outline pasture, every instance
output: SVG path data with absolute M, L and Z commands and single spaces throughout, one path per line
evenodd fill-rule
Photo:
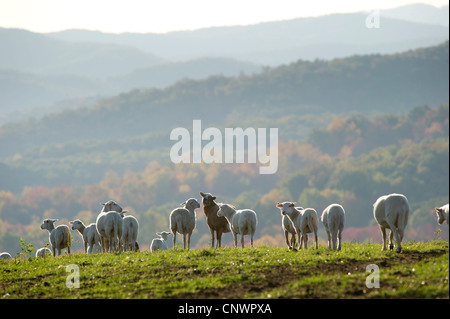
M 284 247 L 259 246 L 254 248 L 193 249 L 189 250 L 173 249 L 151 253 L 147 251 L 140 252 L 110 253 L 87 255 L 80 253 L 43 258 L 14 258 L 10 260 L 0 260 L 0 299 L 32 298 L 145 298 L 158 299 L 237 298 L 241 299 L 304 298 L 449 298 L 449 244 L 445 241 L 425 242 L 405 242 L 402 254 L 391 251 L 381 252 L 381 243 L 344 243 L 341 251 L 330 251 L 324 244 L 317 249 L 290 251 Z M 379 267 L 379 288 L 368 288 L 366 281 L 372 273 L 365 270 L 371 264 Z M 79 288 L 68 288 L 67 282 L 72 283 L 70 265 L 76 265 L 79 271 Z

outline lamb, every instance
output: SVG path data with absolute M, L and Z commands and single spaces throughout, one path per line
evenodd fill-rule
M 105 215 L 109 212 L 115 212 L 118 214 L 123 211 L 122 207 L 118 205 L 114 200 L 110 200 L 105 203 L 100 203 L 103 207 L 99 215 L 97 216 L 96 225 L 97 230 L 100 236 L 100 241 L 102 248 L 103 252 L 114 250 L 112 251 L 116 251 L 116 247 L 117 246 L 112 247 L 110 246 L 113 241 L 115 245 L 118 237 L 119 245 L 117 249 L 120 249 L 120 245 L 122 236 L 122 218 L 119 214 L 120 222 L 115 215 L 107 218 Z M 105 220 L 110 218 L 110 220 L 106 225 Z M 119 228 L 120 223 L 120 230 Z
M 176 240 L 176 234 L 177 232 L 183 235 L 183 241 L 184 249 L 186 249 L 186 234 L 187 236 L 187 248 L 190 249 L 190 242 L 192 233 L 196 225 L 195 209 L 200 208 L 200 204 L 198 202 L 195 198 L 191 198 L 181 204 L 185 207 L 173 209 L 170 215 L 170 228 L 172 232 L 173 236 L 173 248 L 175 248 Z
M 307 244 L 308 238 L 307 234 L 314 232 L 315 238 L 316 250 L 318 247 L 318 238 L 317 234 L 318 226 L 318 220 L 317 213 L 314 208 L 309 208 L 303 209 L 295 207 L 295 203 L 291 202 L 284 202 L 282 203 L 277 203 L 276 207 L 280 208 L 282 215 L 287 215 L 293 224 L 298 237 L 299 245 L 299 249 L 303 248 L 302 247 L 304 241 L 305 245 L 305 249 L 307 249 Z
M 237 247 L 237 235 L 240 234 L 241 236 L 241 245 L 244 249 L 244 235 L 251 235 L 251 247 L 253 247 L 253 239 L 257 224 L 257 218 L 256 213 L 252 210 L 248 209 L 238 210 L 231 205 L 225 204 L 221 204 L 217 213 L 218 217 L 225 217 L 229 224 L 234 238 L 234 247 Z
M 85 226 L 81 220 L 77 219 L 68 223 L 72 225 L 72 230 L 78 230 L 82 236 L 84 244 L 85 253 L 89 253 L 92 254 L 95 249 L 100 247 L 100 236 L 98 232 L 96 227 L 96 223 L 92 223 L 87 226 Z
M 375 219 L 379 225 L 383 239 L 383 246 L 382 251 L 386 251 L 386 228 L 390 229 L 390 239 L 389 244 L 390 250 L 393 250 L 393 235 L 397 243 L 396 253 L 400 253 L 402 250 L 401 242 L 403 238 L 405 228 L 407 224 L 409 211 L 409 206 L 407 198 L 401 194 L 391 194 L 382 196 L 373 204 L 373 213 Z
M 162 232 L 157 232 L 156 234 L 161 237 L 159 238 L 154 238 L 151 243 L 150 247 L 150 251 L 152 252 L 160 250 L 167 250 L 168 248 L 167 243 L 166 243 L 168 236 L 172 233 L 164 231 Z
M 447 204 L 445 205 L 440 207 L 436 207 L 435 210 L 438 220 L 438 224 L 443 224 L 446 219 L 448 225 L 449 223 L 449 204 Z
M 96 228 L 100 236 L 101 240 L 102 248 L 103 252 L 111 252 L 120 251 L 120 247 L 122 238 L 123 224 L 122 216 L 116 211 L 110 211 L 106 212 L 103 212 L 98 215 L 96 222 Z
M 122 240 L 124 247 L 124 251 L 135 251 L 140 248 L 135 244 L 137 244 L 136 240 L 138 235 L 138 232 L 139 224 L 136 218 L 130 215 L 126 216 L 124 216 L 122 222 L 123 226 L 122 235 Z
M 229 224 L 225 217 L 221 217 L 217 215 L 219 207 L 215 201 L 216 197 L 209 193 L 200 192 L 200 194 L 203 198 L 202 200 L 204 213 L 206 216 L 206 221 L 211 233 L 211 247 L 214 248 L 214 244 L 215 242 L 214 237 L 214 233 L 216 234 L 217 244 L 218 247 L 221 247 L 221 242 L 222 234 L 230 232 Z
M 51 256 L 52 254 L 51 250 L 47 247 L 43 247 L 39 249 L 36 252 L 35 256 L 36 258 L 43 257 Z
M 323 212 L 321 218 L 322 223 L 325 227 L 328 237 L 328 248 L 331 249 L 331 243 L 333 250 L 341 250 L 342 236 L 342 232 L 344 227 L 345 219 L 345 213 L 344 209 L 341 205 L 337 204 L 330 204 Z M 339 238 L 339 244 L 336 243 Z
M 3 252 L 1 253 L 0 254 L 0 260 L 5 259 L 5 260 L 10 259 L 12 259 L 12 256 L 7 252 Z
M 58 219 L 45 219 L 40 227 L 41 227 L 42 231 L 44 229 L 48 230 L 49 234 L 49 240 L 52 248 L 53 256 L 55 256 L 57 250 L 59 256 L 61 253 L 61 249 L 67 248 L 69 254 L 70 254 L 70 250 L 72 238 L 68 225 L 59 225 L 55 229 L 54 224 Z

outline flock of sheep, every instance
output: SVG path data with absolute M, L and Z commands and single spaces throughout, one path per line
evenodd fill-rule
M 115 202 L 111 200 L 103 204 L 103 208 L 99 214 L 95 223 L 86 226 L 78 219 L 70 222 L 72 230 L 78 230 L 83 239 L 85 253 L 92 253 L 96 251 L 107 252 L 135 251 L 139 249 L 137 239 L 139 224 L 136 218 L 130 215 L 125 216 L 126 212 Z M 241 247 L 244 248 L 244 235 L 250 235 L 252 248 L 253 239 L 257 224 L 257 215 L 252 209 L 237 210 L 233 205 L 216 203 L 216 197 L 209 193 L 200 192 L 206 221 L 211 233 L 211 247 L 221 247 L 222 233 L 232 232 L 234 240 L 234 246 L 237 247 L 237 235 L 241 236 Z M 391 194 L 380 197 L 373 205 L 374 218 L 379 225 L 383 239 L 383 250 L 387 249 L 386 229 L 390 229 L 389 246 L 391 251 L 394 247 L 393 240 L 394 236 L 397 244 L 396 252 L 402 252 L 401 244 L 408 219 L 409 211 L 408 199 L 402 194 Z M 298 240 L 298 250 L 304 245 L 307 250 L 308 234 L 314 233 L 315 247 L 318 248 L 318 215 L 315 209 L 309 208 L 296 207 L 294 202 L 283 202 L 276 205 L 280 210 L 282 217 L 282 228 L 284 232 L 286 243 L 289 249 L 296 249 L 296 240 Z M 191 236 L 196 224 L 195 209 L 200 208 L 200 203 L 194 198 L 190 198 L 170 213 L 169 219 L 171 232 L 165 231 L 157 232 L 158 238 L 153 239 L 150 246 L 151 251 L 168 249 L 167 240 L 169 235 L 173 233 L 173 247 L 176 248 L 176 233 L 183 235 L 183 247 L 189 249 Z M 331 204 L 322 212 L 321 221 L 325 227 L 328 238 L 328 249 L 341 250 L 342 234 L 345 222 L 345 210 L 340 204 Z M 54 226 L 57 219 L 45 219 L 40 227 L 48 231 L 51 250 L 46 247 L 41 248 L 36 251 L 36 257 L 61 254 L 61 249 L 67 248 L 69 255 L 72 238 L 69 227 L 65 225 Z M 439 225 L 449 220 L 449 204 L 439 207 L 435 207 Z M 0 253 L 0 259 L 12 258 L 9 253 Z

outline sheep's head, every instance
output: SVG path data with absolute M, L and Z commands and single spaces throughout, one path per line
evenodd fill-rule
M 438 220 L 438 224 L 443 224 L 446 219 L 444 213 L 444 211 L 442 207 L 436 207 L 435 210 L 435 212 L 437 216 Z
M 54 229 L 54 223 L 59 219 L 45 219 L 40 227 L 43 231 L 45 229 L 50 231 Z
M 295 202 L 285 202 L 281 203 L 277 203 L 276 208 L 277 206 L 280 210 L 282 215 L 285 215 L 291 213 L 295 207 Z
M 213 205 L 216 198 L 216 197 L 209 193 L 206 193 L 200 192 L 200 196 L 201 195 L 203 199 L 202 200 L 203 205 L 206 206 Z
M 168 236 L 172 233 L 165 231 L 161 231 L 163 232 L 157 232 L 156 234 L 162 238 L 162 239 L 167 240 Z
M 104 207 L 102 211 L 105 212 L 111 211 L 122 212 L 122 208 L 114 201 L 112 200 L 110 200 L 105 203 L 101 203 L 102 207 L 103 205 Z
M 68 223 L 73 226 L 70 228 L 73 230 L 79 230 L 81 228 L 82 224 L 82 223 L 79 219 L 75 219 L 77 220 L 71 221 Z
M 198 201 L 194 198 L 191 198 L 189 199 L 183 203 L 181 205 L 189 209 L 190 208 L 192 208 L 194 210 L 201 207 Z

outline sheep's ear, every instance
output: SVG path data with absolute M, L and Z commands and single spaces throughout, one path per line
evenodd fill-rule
M 160 232 L 156 232 L 156 233 L 159 237 L 161 234 Z
M 212 196 L 212 200 L 216 200 L 216 196 Z
M 441 212 L 443 211 L 441 207 L 436 207 L 435 210 Z
M 200 192 L 200 195 L 203 197 L 205 197 L 205 194 L 202 192 Z
M 276 207 L 281 208 L 284 206 L 282 204 L 278 202 L 276 206 Z
M 179 204 L 181 205 L 179 206 L 183 206 L 187 203 L 185 202 Z
M 293 202 L 288 206 L 291 207 L 295 207 L 295 202 Z
M 69 224 L 72 225 L 73 225 L 73 221 L 70 221 Z
M 100 205 L 105 206 L 107 204 L 105 203 L 100 203 Z

